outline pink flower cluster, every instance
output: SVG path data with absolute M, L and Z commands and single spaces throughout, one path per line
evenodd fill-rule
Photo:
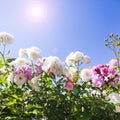
M 42 71 L 42 67 L 43 63 L 40 61 L 38 61 L 35 67 L 35 76 L 39 76 L 40 75 Z
M 14 71 L 16 75 L 22 74 L 26 79 L 26 82 L 29 82 L 27 81 L 32 79 L 32 68 L 28 65 L 24 65 L 22 66 L 21 66 L 15 69 Z
M 107 85 L 113 87 L 117 85 L 119 80 L 119 77 L 117 72 L 114 67 L 106 64 L 105 65 L 103 64 L 101 65 L 97 65 L 97 66 L 93 68 L 92 75 L 92 83 L 94 87 L 102 88 L 103 86 Z

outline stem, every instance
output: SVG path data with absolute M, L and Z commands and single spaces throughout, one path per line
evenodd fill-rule
M 1 52 L 0 50 L 0 54 L 3 60 L 4 66 L 6 71 L 8 72 L 8 71 L 5 58 L 5 49 L 6 45 L 4 43 L 3 45 L 3 51 Z
M 3 53 L 0 51 L 0 55 L 1 55 L 4 63 L 5 69 L 6 70 L 8 71 L 6 64 L 5 58 Z
M 34 74 L 35 74 L 34 63 L 31 59 L 31 65 L 33 73 Z
M 6 45 L 4 43 L 3 45 L 3 55 L 5 55 L 5 49 Z
M 116 42 L 114 38 L 112 36 L 113 46 L 113 51 L 116 57 L 117 58 L 118 58 L 117 51 L 116 52 L 115 42 Z
M 115 42 L 116 42 L 114 38 L 115 37 L 112 37 L 113 45 L 113 51 L 116 57 L 118 64 L 118 68 L 120 68 L 120 65 L 119 56 L 116 50 L 116 47 Z

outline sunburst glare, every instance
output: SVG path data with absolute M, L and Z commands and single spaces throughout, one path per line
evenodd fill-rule
M 26 9 L 26 13 L 27 19 L 28 19 L 33 22 L 38 22 L 46 19 L 47 15 L 47 6 L 44 4 L 39 2 L 36 2 L 29 4 L 27 8 Z

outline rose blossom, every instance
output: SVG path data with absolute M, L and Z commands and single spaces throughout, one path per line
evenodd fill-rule
M 108 65 L 115 67 L 113 66 L 118 66 L 118 60 L 116 59 L 111 59 L 108 64 L 110 64 Z
M 32 78 L 31 81 L 28 82 L 30 86 L 31 86 L 33 90 L 38 91 L 40 90 L 39 83 L 38 85 L 39 76 Z
M 74 83 L 70 81 L 67 81 L 65 87 L 66 90 L 68 91 L 72 91 L 74 88 Z
M 23 85 L 26 81 L 26 77 L 25 79 L 24 74 L 20 73 L 22 74 L 16 74 L 14 77 L 14 82 L 18 85 Z
M 67 65 L 69 65 L 78 63 L 78 62 L 83 60 L 83 58 L 84 54 L 82 52 L 76 51 L 77 52 L 72 52 L 67 56 L 65 61 Z
M 94 76 L 92 76 L 92 83 L 94 87 L 102 88 L 104 85 L 104 80 L 102 76 L 96 75 Z
M 86 55 L 83 56 L 83 61 L 85 64 L 89 64 L 91 61 L 90 57 L 89 57 Z
M 80 74 L 82 80 L 86 82 L 92 79 L 92 75 L 91 70 L 92 69 L 86 68 L 82 70 Z
M 0 43 L 4 43 L 2 44 L 7 45 L 14 43 L 13 42 L 14 37 L 10 34 L 6 32 L 1 32 L 0 35 Z
M 28 58 L 32 60 L 36 60 L 40 58 L 41 58 L 41 52 L 39 48 L 35 47 L 30 47 L 32 48 L 28 48 L 26 49 L 28 57 L 30 57 Z
M 16 71 L 14 71 L 16 75 L 23 74 L 26 79 L 26 82 L 29 82 L 27 81 L 32 79 L 32 68 L 31 67 L 27 65 L 22 65 L 24 66 L 21 66 L 16 69 L 14 70 Z
M 61 61 L 58 57 L 54 56 L 49 56 L 51 57 L 47 57 L 43 63 L 42 70 L 46 72 L 50 72 L 57 76 L 59 76 L 63 74 L 64 74 L 65 67 L 63 63 L 62 61 L 61 63 Z
M 80 61 L 83 59 L 84 54 L 82 52 L 78 51 L 76 51 L 73 55 L 73 60 Z
M 21 66 L 26 64 L 30 64 L 30 61 L 29 61 L 24 58 L 19 57 L 19 58 L 16 59 L 9 64 L 12 65 L 20 65 Z
M 106 64 L 104 65 L 103 63 L 102 65 L 98 65 L 95 67 L 93 67 L 92 72 L 92 80 L 93 86 L 101 88 L 102 87 L 105 85 L 108 85 L 113 87 L 117 85 L 119 80 L 118 72 L 116 71 L 114 67 Z
M 109 71 L 108 67 L 105 66 L 100 69 L 102 75 L 104 76 L 108 76 L 109 75 Z
M 117 104 L 120 103 L 120 95 L 117 93 L 112 92 L 112 93 L 108 95 L 110 96 L 108 96 L 110 100 L 110 102 L 115 103 L 113 104 Z

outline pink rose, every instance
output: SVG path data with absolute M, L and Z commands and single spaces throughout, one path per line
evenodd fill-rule
M 66 90 L 68 91 L 72 91 L 74 88 L 74 83 L 70 81 L 67 81 L 65 87 Z

